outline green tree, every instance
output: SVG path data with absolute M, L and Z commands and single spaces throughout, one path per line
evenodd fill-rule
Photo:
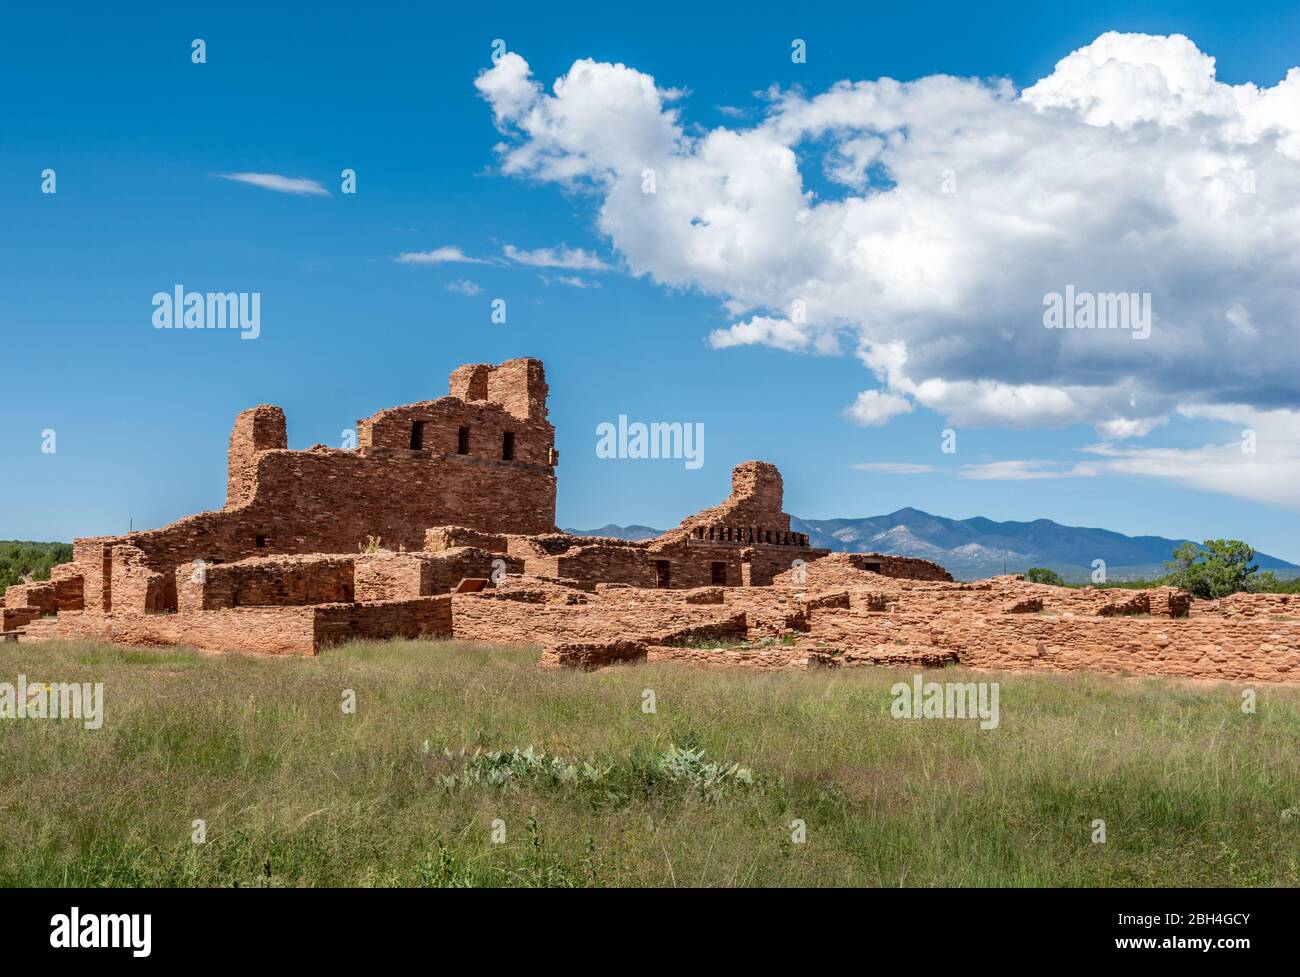
M 21 541 L 0 541 L 0 597 L 7 586 L 21 583 L 26 576 L 34 580 L 47 580 L 53 565 L 69 561 L 72 557 L 72 548 L 70 544 Z
M 1039 567 L 1029 568 L 1026 574 L 1026 578 L 1031 582 L 1042 584 L 1048 584 L 1056 586 L 1064 586 L 1065 582 L 1061 576 L 1051 569 Z
M 1165 582 L 1186 590 L 1195 597 L 1205 599 L 1224 597 L 1234 593 L 1255 589 L 1258 565 L 1254 564 L 1255 550 L 1240 540 L 1207 540 L 1199 545 L 1189 542 L 1182 545 L 1173 554 L 1173 559 L 1164 565 L 1171 571 Z

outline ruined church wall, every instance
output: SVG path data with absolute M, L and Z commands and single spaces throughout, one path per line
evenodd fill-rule
M 554 465 L 554 429 L 545 419 L 521 419 L 492 404 L 467 404 L 453 398 L 440 399 L 383 410 L 370 419 L 358 422 L 358 446 L 363 452 L 420 450 L 432 455 L 456 455 L 463 445 L 468 451 L 459 457 L 491 462 L 504 460 L 505 434 L 513 435 L 510 446 L 515 462 L 539 466 Z M 412 449 L 412 427 L 417 421 L 423 424 L 418 436 L 421 448 Z M 462 428 L 466 429 L 462 446 Z
M 669 532 L 694 531 L 697 527 L 706 529 L 721 526 L 756 527 L 764 532 L 788 532 L 790 528 L 790 516 L 783 511 L 783 485 L 782 478 L 776 466 L 766 462 L 748 461 L 735 466 L 732 473 L 732 491 L 728 499 L 718 506 L 706 509 L 682 521 L 677 530 Z
M 373 534 L 386 546 L 420 550 L 429 526 L 466 523 L 491 532 L 538 533 L 554 530 L 555 477 L 549 470 L 469 459 L 430 460 L 408 451 L 406 457 L 370 458 L 342 450 L 299 452 L 272 450 L 258 457 L 258 486 L 255 500 L 238 508 L 196 514 L 160 529 L 99 541 L 79 541 L 90 606 L 103 584 L 96 579 L 97 542 L 120 542 L 137 546 L 151 566 L 168 569 L 197 560 L 228 562 L 269 554 L 353 553 Z

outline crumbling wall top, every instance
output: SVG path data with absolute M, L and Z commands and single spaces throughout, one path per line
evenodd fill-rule
M 286 420 L 283 410 L 278 406 L 263 404 L 243 411 L 236 418 L 231 433 L 228 454 L 228 478 L 226 506 L 233 507 L 251 501 L 255 492 L 257 456 L 262 451 L 287 448 Z
M 703 510 L 685 519 L 676 529 L 664 534 L 660 539 L 697 535 L 696 530 L 706 530 L 727 527 L 746 527 L 764 531 L 788 533 L 790 526 L 790 516 L 783 511 L 783 480 L 775 464 L 761 461 L 746 461 L 734 467 L 732 474 L 732 494 L 720 505 Z
M 462 366 L 451 373 L 449 380 L 450 395 L 467 402 L 486 401 L 500 406 L 513 416 L 522 420 L 540 420 L 546 418 L 548 389 L 542 361 L 531 358 L 510 359 L 496 366 L 488 364 L 470 364 Z

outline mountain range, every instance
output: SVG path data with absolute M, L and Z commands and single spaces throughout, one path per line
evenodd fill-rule
M 1185 540 L 1153 536 L 1129 536 L 1104 529 L 1065 526 L 1048 519 L 999 522 L 980 517 L 959 520 L 938 516 L 911 507 L 885 515 L 861 518 L 806 520 L 792 516 L 791 529 L 808 534 L 810 545 L 838 551 L 876 552 L 921 558 L 940 563 L 959 579 L 976 579 L 1006 572 L 1023 572 L 1031 567 L 1047 567 L 1068 580 L 1087 580 L 1097 559 L 1105 561 L 1108 580 L 1121 580 L 1154 577 L 1166 573 L 1164 563 Z M 566 530 L 577 535 L 608 536 L 631 540 L 645 540 L 662 532 L 642 525 L 621 526 L 611 524 L 594 530 Z M 1257 551 L 1255 561 L 1262 570 L 1272 570 L 1282 577 L 1294 576 L 1299 566 Z

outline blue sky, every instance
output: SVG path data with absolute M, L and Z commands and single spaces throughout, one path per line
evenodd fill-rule
M 744 15 L 659 3 L 628 16 L 608 5 L 492 5 L 470 12 L 419 5 L 316 5 L 283 11 L 245 4 L 138 7 L 128 17 L 89 5 L 11 10 L 0 44 L 4 377 L 0 538 L 65 539 L 156 526 L 223 502 L 226 440 L 235 413 L 258 402 L 279 403 L 288 415 L 290 446 L 339 445 L 342 431 L 381 407 L 445 395 L 447 374 L 458 365 L 528 355 L 545 359 L 559 447 L 559 524 L 586 528 L 613 522 L 665 526 L 725 496 L 732 464 L 755 457 L 778 463 L 785 476 L 787 510 L 809 519 L 872 515 L 910 505 L 953 518 L 1048 519 L 1136 534 L 1242 538 L 1265 551 L 1300 563 L 1300 520 L 1286 487 L 1236 492 L 1195 476 L 1199 447 L 1236 440 L 1241 417 L 1214 406 L 1247 398 L 1254 411 L 1300 409 L 1286 381 L 1205 354 L 1210 408 L 1179 413 L 1187 398 L 1155 364 L 1124 368 L 1132 389 L 1158 388 L 1162 420 L 1139 438 L 1104 442 L 1124 455 L 1089 453 L 1106 413 L 989 423 L 968 403 L 932 399 L 869 368 L 842 316 L 788 342 L 718 342 L 736 324 L 767 313 L 752 291 L 717 286 L 712 269 L 678 267 L 656 247 L 613 232 L 599 218 L 609 187 L 505 168 L 505 153 L 528 142 L 475 87 L 501 37 L 546 91 L 580 59 L 628 66 L 667 90 L 686 136 L 757 126 L 771 110 L 770 86 L 814 98 L 842 79 L 1006 78 L 1020 90 L 1052 74 L 1055 63 L 1109 31 L 1184 35 L 1216 61 L 1218 83 L 1275 86 L 1298 61 L 1296 4 L 860 5 L 793 12 L 788 5 L 748 5 Z M 261 336 L 152 329 L 151 296 L 180 284 L 196 290 L 261 292 Z M 619 416 L 705 425 L 705 464 L 597 459 L 595 426 Z M 985 355 L 933 360 L 945 381 L 1049 382 L 1035 361 L 981 342 Z M 798 160 L 803 187 L 826 201 L 889 191 L 886 183 L 846 189 L 811 154 Z M 507 246 L 527 252 L 564 246 L 598 256 L 606 270 L 541 267 L 506 258 Z M 908 402 L 882 424 L 857 424 L 845 411 L 867 389 Z M 290 194 L 218 176 L 255 172 L 316 181 L 329 193 Z M 1230 281 L 1196 266 L 1182 287 L 1237 303 Z M 455 247 L 475 262 L 400 263 L 397 256 Z M 1272 321 L 1265 310 L 1247 331 L 1295 339 L 1296 320 Z M 1276 468 L 1242 471 L 1242 481 L 1279 480 L 1295 469 L 1286 453 Z M 1266 438 L 1286 442 L 1292 429 L 1273 415 Z M 357 194 L 339 192 L 342 169 L 357 171 Z M 191 39 L 204 38 L 208 63 L 191 64 Z M 791 62 L 791 38 L 807 40 L 807 63 Z M 957 430 L 957 454 L 939 451 L 944 428 Z M 1081 385 L 1094 363 L 1050 381 Z M 57 194 L 40 193 L 45 168 L 57 171 Z M 507 301 L 507 323 L 492 323 L 490 302 Z M 57 452 L 41 452 L 43 430 L 56 431 Z M 839 329 L 839 353 L 816 346 Z M 1286 278 L 1284 258 L 1263 277 Z M 1162 266 L 1163 288 L 1180 278 Z

